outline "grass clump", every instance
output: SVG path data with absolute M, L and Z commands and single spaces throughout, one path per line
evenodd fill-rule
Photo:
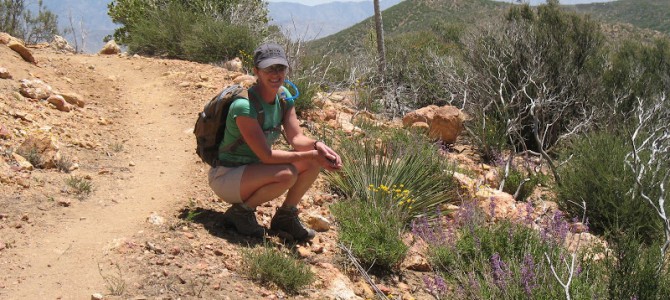
M 262 282 L 270 282 L 275 284 L 289 293 L 296 293 L 314 281 L 315 276 L 308 266 L 292 257 L 273 248 L 265 247 L 261 247 L 243 252 L 244 263 L 248 274 L 251 278 L 259 280 Z
M 83 177 L 72 175 L 66 179 L 66 183 L 69 187 L 73 189 L 76 194 L 83 196 L 88 196 L 93 190 L 93 185 L 91 181 Z
M 338 221 L 340 242 L 351 249 L 352 254 L 364 265 L 380 267 L 386 269 L 392 269 L 398 266 L 408 251 L 408 247 L 402 242 L 401 235 L 404 227 L 401 219 L 392 211 L 386 210 L 384 206 L 373 205 L 357 200 L 351 200 L 337 203 L 331 206 L 332 213 Z
M 61 156 L 60 159 L 59 159 L 55 161 L 55 165 L 57 170 L 65 173 L 69 173 L 74 163 L 73 162 L 68 156 Z

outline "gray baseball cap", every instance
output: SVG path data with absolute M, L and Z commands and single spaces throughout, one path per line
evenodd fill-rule
M 284 49 L 279 45 L 275 43 L 266 43 L 257 47 L 254 51 L 254 66 L 263 69 L 276 64 L 283 65 L 289 67 L 289 66 Z

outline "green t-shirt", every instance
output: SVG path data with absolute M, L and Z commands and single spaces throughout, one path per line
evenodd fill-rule
M 222 161 L 224 166 L 241 165 L 255 163 L 261 160 L 257 156 L 246 143 L 241 144 L 231 152 L 221 151 L 225 146 L 235 141 L 242 136 L 236 121 L 237 116 L 244 116 L 257 120 L 257 113 L 253 105 L 251 104 L 249 99 L 241 98 L 234 101 L 231 105 L 226 121 L 226 126 L 224 138 L 219 146 L 219 160 Z M 278 95 L 273 104 L 269 104 L 264 101 L 260 101 L 265 113 L 264 120 L 262 128 L 265 133 L 267 144 L 271 147 L 281 135 L 280 131 L 271 131 L 271 129 L 276 127 L 282 123 L 281 108 Z M 292 100 L 287 100 L 286 110 L 290 109 L 294 104 Z M 292 97 L 286 88 L 281 87 L 280 92 L 286 92 L 287 97 Z M 250 97 L 253 92 L 249 91 Z

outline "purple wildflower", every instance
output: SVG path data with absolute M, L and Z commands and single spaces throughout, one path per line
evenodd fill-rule
M 532 298 L 532 293 L 533 289 L 537 286 L 537 280 L 535 272 L 535 264 L 533 258 L 530 254 L 525 254 L 522 268 L 521 269 L 521 282 L 527 297 Z
M 493 278 L 496 285 L 502 290 L 506 290 L 508 273 L 508 268 L 504 262 L 503 262 L 498 253 L 494 253 L 490 260 L 492 271 Z
M 565 239 L 569 231 L 569 223 L 563 219 L 563 215 L 561 211 L 556 211 L 551 219 L 545 223 L 540 233 L 541 237 L 544 242 L 552 242 L 555 244 L 561 244 Z
M 448 291 L 447 285 L 444 279 L 440 275 L 436 274 L 433 276 L 423 276 L 423 280 L 426 287 L 429 292 L 439 298 L 447 293 Z
M 490 216 L 492 220 L 495 219 L 496 212 L 495 211 L 496 207 L 496 203 L 492 200 L 494 200 L 492 196 L 490 199 L 489 209 L 490 211 Z
M 528 225 L 532 224 L 533 220 L 533 217 L 532 217 L 534 210 L 533 203 L 532 205 L 531 201 L 527 201 L 525 206 L 526 214 L 524 222 L 525 220 L 526 225 Z

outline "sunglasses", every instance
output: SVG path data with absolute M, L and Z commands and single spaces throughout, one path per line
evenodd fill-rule
M 282 73 L 286 71 L 288 66 L 276 64 L 265 68 L 263 68 L 260 70 L 266 73 Z

